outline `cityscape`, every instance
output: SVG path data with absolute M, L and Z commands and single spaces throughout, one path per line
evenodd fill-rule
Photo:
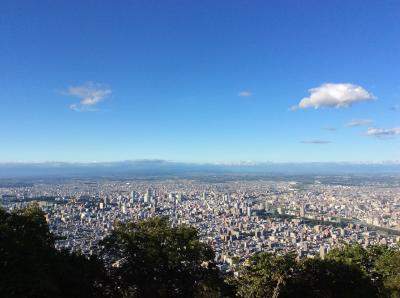
M 151 217 L 166 216 L 173 225 L 191 225 L 199 231 L 200 239 L 211 246 L 216 254 L 215 260 L 221 270 L 234 272 L 238 265 L 256 253 L 263 251 L 278 253 L 295 252 L 298 257 L 323 257 L 328 252 L 342 243 L 358 243 L 364 246 L 379 244 L 395 247 L 400 240 L 400 177 L 396 175 L 383 176 L 378 179 L 360 180 L 358 176 L 306 177 L 292 177 L 292 181 L 275 177 L 273 181 L 264 176 L 222 176 L 213 182 L 203 177 L 188 179 L 173 177 L 169 178 L 108 180 L 104 179 L 64 179 L 60 182 L 40 181 L 27 185 L 0 187 L 1 205 L 10 210 L 23 207 L 33 200 L 37 201 L 45 213 L 51 232 L 57 237 L 56 248 L 80 252 L 89 256 L 99 250 L 99 243 L 112 229 L 116 221 L 144 220 Z

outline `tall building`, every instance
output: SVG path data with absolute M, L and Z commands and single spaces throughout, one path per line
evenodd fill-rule
M 144 203 L 149 203 L 150 201 L 150 197 L 148 193 L 147 192 L 144 196 Z
M 250 217 L 251 217 L 252 213 L 252 209 L 249 205 L 247 208 L 247 216 Z
M 320 251 L 319 249 L 320 253 L 320 258 L 323 259 L 325 258 L 326 250 L 324 246 L 322 244 L 320 247 Z
M 144 203 L 150 203 L 152 198 L 152 193 L 150 188 L 148 188 L 144 196 Z
M 305 215 L 305 209 L 304 205 L 301 205 L 300 208 L 299 212 L 300 216 L 300 217 L 304 217 Z

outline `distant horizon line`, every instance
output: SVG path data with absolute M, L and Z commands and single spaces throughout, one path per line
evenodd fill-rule
M 145 159 L 107 160 L 109 161 L 64 161 L 60 160 L 38 161 L 0 161 L 0 166 L 5 165 L 41 165 L 39 164 L 48 165 L 88 165 L 114 164 L 129 163 L 163 163 L 176 164 L 199 165 L 232 166 L 252 166 L 272 164 L 278 165 L 281 164 L 294 164 L 298 165 L 305 164 L 331 164 L 354 165 L 400 165 L 400 160 L 365 161 L 182 161 L 176 160 L 143 158 Z

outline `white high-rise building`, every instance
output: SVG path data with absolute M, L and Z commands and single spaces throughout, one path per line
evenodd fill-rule
M 247 208 L 247 216 L 250 217 L 251 217 L 252 213 L 252 209 L 249 205 Z
M 147 192 L 144 196 L 144 203 L 149 203 L 150 199 L 150 197 L 148 193 Z

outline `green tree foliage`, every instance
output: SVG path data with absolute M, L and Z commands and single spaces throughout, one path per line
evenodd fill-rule
M 296 260 L 294 255 L 289 253 L 281 256 L 268 253 L 260 253 L 254 256 L 242 265 L 238 278 L 230 279 L 229 282 L 237 286 L 237 295 L 241 297 L 342 297 L 400 297 L 400 251 L 396 249 L 390 249 L 385 246 L 378 245 L 365 248 L 358 244 L 342 244 L 344 245 L 329 252 L 324 260 L 319 258 Z
M 346 264 L 359 267 L 366 275 L 370 274 L 373 270 L 375 263 L 376 259 L 383 253 L 384 247 L 378 246 L 372 246 L 367 249 L 357 243 L 351 245 L 347 244 L 343 244 L 343 247 L 336 248 L 332 250 L 327 254 L 326 259 L 332 260 Z
M 243 265 L 239 272 L 239 277 L 232 281 L 237 287 L 237 295 L 241 297 L 332 297 L 377 297 L 377 290 L 369 276 L 364 273 L 359 266 L 338 261 L 333 260 L 311 259 L 296 260 L 295 255 L 291 254 L 278 255 L 269 253 L 259 253 L 252 257 Z
M 54 237 L 49 231 L 43 213 L 37 204 L 33 203 L 26 208 L 9 212 L 0 209 L 0 297 L 25 297 L 29 298 L 44 297 L 198 297 L 270 297 L 274 298 L 281 297 L 383 297 L 400 298 L 400 250 L 384 246 L 370 246 L 366 248 L 358 244 L 349 245 L 345 244 L 329 252 L 324 260 L 318 258 L 297 260 L 295 253 L 280 255 L 263 252 L 255 255 L 240 266 L 239 275 L 228 279 L 228 283 L 224 283 L 213 261 L 215 255 L 209 246 L 199 241 L 196 229 L 185 225 L 172 226 L 167 218 L 153 218 L 146 220 L 123 223 L 117 223 L 113 231 L 103 242 L 104 247 L 101 258 L 107 260 L 107 267 L 97 258 L 88 259 L 82 255 L 56 250 L 54 246 Z
M 215 296 L 220 294 L 217 269 L 212 264 L 214 253 L 209 246 L 199 241 L 196 229 L 185 225 L 179 225 L 173 228 L 167 218 L 156 218 L 140 221 L 135 221 L 127 223 L 117 223 L 112 233 L 104 241 L 105 255 L 110 258 L 110 263 L 115 263 L 111 271 L 120 295 L 127 297 L 172 297 Z
M 380 245 L 370 246 L 365 248 L 358 244 L 347 245 L 347 244 L 340 248 L 335 249 L 328 253 L 327 258 L 339 262 L 360 268 L 363 272 L 374 284 L 379 291 L 379 295 L 382 297 L 400 297 L 400 250 L 388 249 L 387 246 Z
M 376 261 L 375 266 L 376 271 L 381 277 L 385 293 L 384 292 L 385 296 L 390 297 L 396 298 L 400 297 L 400 252 L 391 250 L 385 250 Z
M 299 269 L 297 273 L 294 277 L 287 292 L 292 294 L 288 296 L 305 297 L 325 298 L 344 297 L 377 297 L 377 290 L 370 279 L 362 273 L 359 267 L 346 264 L 332 260 L 323 260 L 317 258 L 313 259 L 304 259 L 299 264 Z
M 287 283 L 298 270 L 298 265 L 293 254 L 286 254 L 281 256 L 268 253 L 259 253 L 248 260 L 241 268 L 239 272 L 240 278 L 230 281 L 237 286 L 237 295 L 241 297 L 279 297 L 287 288 Z
M 99 284 L 104 278 L 100 277 L 104 271 L 101 263 L 94 259 L 88 260 L 80 255 L 57 251 L 54 247 L 54 240 L 49 230 L 43 213 L 35 202 L 27 207 L 10 213 L 0 209 L 0 297 L 100 297 Z M 98 283 L 96 287 L 95 280 Z

